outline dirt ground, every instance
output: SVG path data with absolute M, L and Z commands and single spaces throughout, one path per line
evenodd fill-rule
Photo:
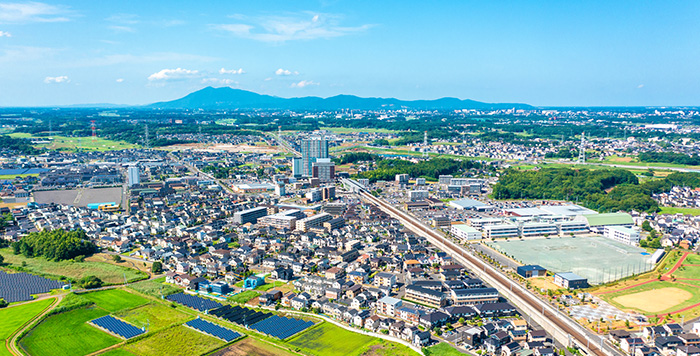
M 234 356 L 243 355 L 266 356 L 275 356 L 279 355 L 283 356 L 296 355 L 288 351 L 249 337 L 248 337 L 243 340 L 237 342 L 232 345 L 221 350 L 213 354 L 213 356 Z
M 562 288 L 553 283 L 552 278 L 548 277 L 534 277 L 527 280 L 531 283 L 531 284 L 537 288 L 541 289 L 550 290 L 555 290 L 560 289 Z
M 146 261 L 146 266 L 144 266 L 143 262 L 137 262 L 125 259 L 121 263 L 117 263 L 113 261 L 112 256 L 104 253 L 98 253 L 86 258 L 86 261 L 98 262 L 102 262 L 126 267 L 134 268 L 138 270 L 146 273 L 150 275 L 151 271 L 151 263 Z
M 693 296 L 690 292 L 677 288 L 663 288 L 659 289 L 620 296 L 613 299 L 616 302 L 624 306 L 631 308 L 636 308 L 651 313 L 663 311 L 681 303 L 689 299 Z

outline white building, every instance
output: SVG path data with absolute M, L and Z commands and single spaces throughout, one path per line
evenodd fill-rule
M 604 236 L 610 239 L 630 245 L 635 245 L 639 243 L 640 239 L 640 233 L 633 229 L 621 226 L 605 226 Z
M 496 224 L 494 225 L 488 225 L 484 227 L 484 234 L 486 238 L 495 238 L 518 237 L 519 235 L 519 230 L 517 225 L 511 224 Z
M 409 200 L 415 202 L 415 201 L 419 201 L 427 199 L 429 196 L 429 192 L 426 190 L 413 190 L 408 192 Z
M 558 228 L 556 225 L 549 223 L 533 223 L 523 223 L 520 227 L 520 232 L 521 236 L 526 237 L 533 236 L 556 235 L 559 233 Z
M 130 187 L 135 185 L 140 184 L 140 179 L 139 170 L 138 166 L 134 165 L 127 167 L 128 179 L 128 184 Z
M 455 225 L 452 225 L 450 231 L 452 235 L 458 238 L 463 241 L 479 239 L 483 238 L 482 237 L 482 233 L 473 227 L 463 224 L 459 224 Z

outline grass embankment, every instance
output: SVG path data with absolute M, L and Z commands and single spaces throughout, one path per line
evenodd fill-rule
M 66 277 L 73 280 L 77 280 L 87 276 L 93 275 L 99 278 L 106 284 L 123 284 L 125 275 L 128 282 L 131 282 L 146 278 L 146 274 L 131 268 L 98 262 L 49 261 L 42 257 L 28 258 L 22 255 L 14 255 L 10 249 L 6 248 L 0 250 L 6 264 L 11 264 L 13 269 L 19 270 L 44 276 L 57 278 Z

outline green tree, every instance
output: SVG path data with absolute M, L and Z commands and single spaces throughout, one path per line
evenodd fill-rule
M 123 262 L 123 260 L 120 255 L 116 254 L 112 256 L 112 258 L 115 263 L 119 263 Z
M 0 255 L 0 264 L 1 266 L 4 262 L 4 256 L 2 255 Z
M 2 308 L 7 307 L 9 303 L 8 303 L 2 298 L 0 298 L 0 308 Z
M 152 265 L 152 273 L 157 274 L 161 274 L 163 271 L 162 263 L 159 261 L 155 261 Z
M 100 278 L 99 278 L 95 276 L 86 276 L 79 280 L 79 284 L 82 288 L 87 289 L 92 289 L 102 287 L 103 283 Z
M 642 230 L 649 232 L 650 232 L 654 229 L 651 226 L 650 222 L 647 220 L 645 220 L 642 224 L 641 226 Z

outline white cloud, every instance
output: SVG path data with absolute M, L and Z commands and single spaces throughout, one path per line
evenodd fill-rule
M 641 84 L 636 87 L 639 89 L 640 89 L 644 87 L 644 84 Z
M 53 77 L 47 76 L 44 80 L 45 83 L 47 84 L 62 83 L 66 83 L 70 82 L 69 78 L 66 76 L 59 76 Z
M 117 84 L 118 83 L 120 83 L 124 82 L 124 79 L 123 78 L 120 78 L 116 79 Z
M 39 2 L 25 2 L 23 3 L 0 3 L 0 23 L 17 23 L 40 22 L 64 22 L 69 21 L 68 15 L 71 13 L 65 7 L 57 6 Z
M 149 76 L 147 80 L 152 81 L 178 80 L 181 80 L 191 78 L 199 76 L 199 70 L 191 70 L 180 68 L 175 69 L 164 69 Z
M 133 27 L 120 25 L 111 25 L 113 26 L 108 26 L 108 28 L 116 32 L 129 33 L 135 33 L 136 31 Z
M 241 68 L 237 69 L 232 69 L 228 70 L 224 68 L 222 68 L 219 70 L 219 74 L 243 74 L 246 72 Z
M 0 37 L 12 37 L 12 35 L 8 32 L 4 31 L 0 31 Z
M 279 69 L 275 71 L 275 74 L 279 76 L 284 76 L 297 75 L 300 73 L 296 71 L 292 71 L 280 68 Z
M 320 84 L 318 83 L 313 81 L 309 81 L 303 80 L 302 81 L 294 83 L 291 84 L 291 87 L 294 88 L 303 88 L 309 86 L 316 86 Z
M 203 84 L 214 84 L 225 85 L 229 86 L 232 85 L 236 85 L 240 84 L 236 81 L 231 79 L 210 78 L 203 78 L 202 81 Z
M 305 12 L 290 16 L 276 16 L 252 18 L 245 23 L 225 24 L 212 25 L 212 28 L 230 33 L 235 36 L 266 42 L 283 42 L 293 40 L 309 40 L 321 38 L 330 38 L 343 36 L 365 31 L 373 26 L 368 24 L 357 26 L 340 26 L 339 21 L 339 16 L 324 14 L 313 14 Z M 246 21 L 246 17 L 238 16 L 235 19 Z

